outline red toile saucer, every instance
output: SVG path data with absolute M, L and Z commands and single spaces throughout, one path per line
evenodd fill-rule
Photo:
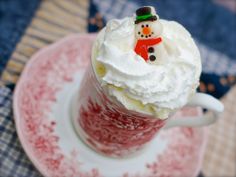
M 109 158 L 96 153 L 84 144 L 78 137 L 74 131 L 71 121 L 70 114 L 70 101 L 75 92 L 77 92 L 80 86 L 80 82 L 90 58 L 91 48 L 95 35 L 84 34 L 82 35 L 72 35 L 52 45 L 41 50 L 29 61 L 18 83 L 14 97 L 14 111 L 17 130 L 21 143 L 27 154 L 36 167 L 44 176 L 57 177 L 131 177 L 184 176 L 192 177 L 197 175 L 200 168 L 206 141 L 206 133 L 204 128 L 175 128 L 161 131 L 151 144 L 137 156 L 121 159 Z M 175 115 L 177 117 L 199 116 L 201 110 L 194 108 L 184 108 Z

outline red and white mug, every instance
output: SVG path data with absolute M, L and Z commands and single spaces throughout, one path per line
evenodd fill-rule
M 191 127 L 208 125 L 214 123 L 218 118 L 220 113 L 223 112 L 224 107 L 221 102 L 208 94 L 200 93 L 195 94 L 187 105 L 188 106 L 198 106 L 210 110 L 214 114 L 208 114 L 198 118 L 176 119 L 170 119 L 170 117 L 164 120 L 148 115 L 129 110 L 119 103 L 110 97 L 102 87 L 100 83 L 97 79 L 91 64 L 88 67 L 81 84 L 80 90 L 72 103 L 72 112 L 73 114 L 72 119 L 73 125 L 80 138 L 90 147 L 96 151 L 105 155 L 113 157 L 125 157 L 134 153 L 140 150 L 153 139 L 156 134 L 163 128 L 167 128 L 179 126 L 186 126 Z

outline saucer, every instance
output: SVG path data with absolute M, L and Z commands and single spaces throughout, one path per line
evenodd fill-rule
M 90 56 L 91 47 L 96 35 L 94 34 L 76 34 L 65 38 L 58 42 L 40 50 L 27 64 L 17 85 L 14 96 L 14 110 L 16 129 L 22 145 L 25 151 L 35 166 L 44 176 L 53 177 L 139 177 L 178 176 L 197 176 L 200 169 L 206 142 L 206 132 L 205 128 L 174 128 L 166 130 L 162 130 L 146 148 L 136 156 L 120 159 L 110 158 L 99 154 L 92 150 L 81 141 L 74 130 L 71 120 L 71 100 L 80 87 L 81 80 L 88 65 Z M 192 117 L 196 117 L 202 114 L 200 108 L 185 108 L 175 114 L 174 118 Z

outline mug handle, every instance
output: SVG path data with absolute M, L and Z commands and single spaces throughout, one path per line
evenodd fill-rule
M 224 108 L 223 104 L 217 99 L 210 95 L 203 93 L 196 93 L 191 99 L 188 103 L 187 106 L 199 106 L 203 108 L 205 108 L 212 112 L 212 114 L 209 114 L 197 117 L 182 119 L 170 119 L 167 123 L 164 128 L 166 129 L 178 126 L 193 127 L 197 127 L 202 126 L 209 125 L 217 121 L 221 113 L 223 112 Z

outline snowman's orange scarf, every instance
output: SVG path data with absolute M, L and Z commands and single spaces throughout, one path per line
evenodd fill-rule
M 144 58 L 145 61 L 149 60 L 148 59 L 148 47 L 158 44 L 161 42 L 162 42 L 162 38 L 160 37 L 156 38 L 148 39 L 142 39 L 137 41 L 135 48 L 135 52 L 143 58 Z

